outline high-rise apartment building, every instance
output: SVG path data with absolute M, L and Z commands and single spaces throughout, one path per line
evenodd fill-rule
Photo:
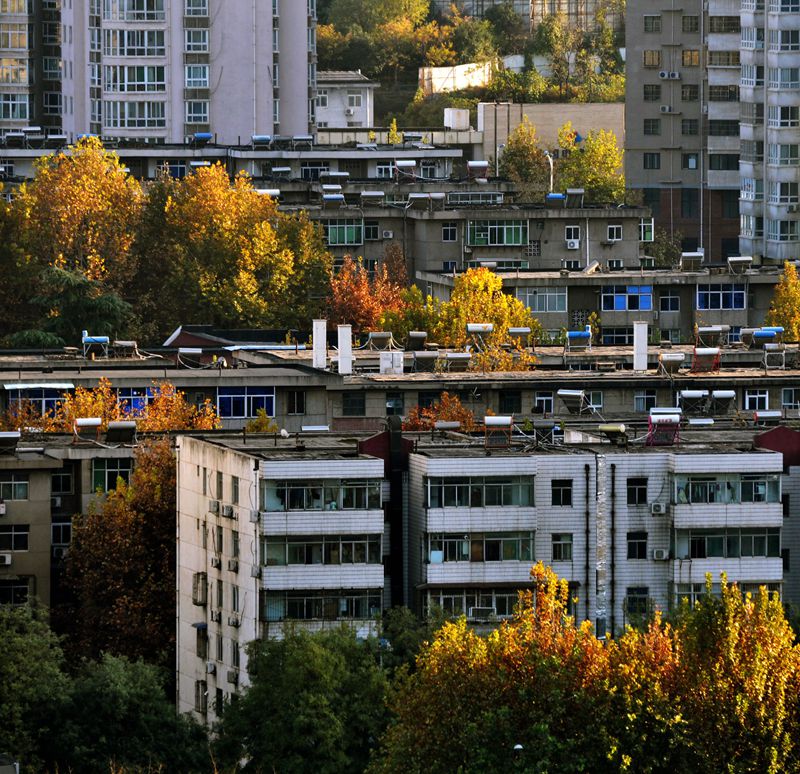
M 721 263 L 729 256 L 739 254 L 739 122 L 740 30 L 739 5 L 729 0 L 709 0 L 706 4 L 694 0 L 670 7 L 652 0 L 644 0 L 628 7 L 626 30 L 626 180 L 629 188 L 642 190 L 645 204 L 652 208 L 657 225 L 672 233 L 682 233 L 684 250 L 704 249 L 708 263 Z
M 0 0 L 0 131 L 12 131 L 33 125 L 44 127 L 58 127 L 60 123 L 61 107 L 60 84 L 61 72 L 59 0 Z
M 251 4 L 209 0 L 0 0 L 0 131 L 32 125 L 61 127 L 70 140 L 83 133 L 178 143 L 198 132 L 209 132 L 220 142 L 235 144 L 257 134 L 307 134 L 313 125 L 316 72 L 316 0 L 255 0 Z
M 770 0 L 767 8 L 764 0 L 743 0 L 741 7 L 741 248 L 743 253 L 763 256 L 765 260 L 778 261 L 798 257 L 800 230 L 797 213 L 800 200 L 798 166 L 800 162 L 800 28 L 800 4 L 795 0 Z

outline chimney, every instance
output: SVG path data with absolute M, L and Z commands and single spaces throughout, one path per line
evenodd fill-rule
M 352 338 L 351 325 L 338 325 L 338 370 L 339 374 L 346 375 L 352 374 L 353 367 Z
M 636 321 L 633 323 L 634 331 L 633 368 L 634 371 L 646 371 L 648 367 L 648 324 L 644 321 Z
M 313 355 L 312 364 L 313 368 L 325 370 L 327 362 L 327 320 L 314 319 L 313 322 L 312 334 L 313 344 Z

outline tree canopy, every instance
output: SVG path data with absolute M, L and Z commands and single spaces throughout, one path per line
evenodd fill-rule
M 765 324 L 772 326 L 782 326 L 784 330 L 784 339 L 791 341 L 800 341 L 800 282 L 796 266 L 786 260 L 781 278 L 775 288 L 772 301 L 769 309 L 765 318 Z
M 587 199 L 594 203 L 611 203 L 624 201 L 625 191 L 625 183 L 623 171 L 623 151 L 619 148 L 617 139 L 613 132 L 605 130 L 591 130 L 579 143 L 577 134 L 572 127 L 571 122 L 566 122 L 559 131 L 559 147 L 566 152 L 566 157 L 561 159 L 557 167 L 559 188 L 583 188 Z

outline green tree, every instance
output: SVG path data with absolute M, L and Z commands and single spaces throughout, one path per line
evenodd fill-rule
M 568 188 L 583 188 L 588 201 L 592 203 L 615 203 L 624 201 L 625 191 L 625 183 L 623 171 L 623 151 L 619 148 L 617 139 L 613 132 L 604 130 L 591 130 L 580 144 L 570 122 L 566 122 L 559 131 L 559 145 L 568 155 L 559 162 L 557 170 L 558 186 L 563 189 Z
M 529 34 L 529 25 L 515 9 L 512 0 L 507 1 L 494 5 L 486 9 L 484 16 L 491 26 L 495 46 L 501 54 L 521 53 Z
M 99 662 L 85 662 L 78 671 L 57 707 L 57 721 L 51 741 L 52 757 L 60 770 L 99 774 L 111 771 L 156 771 L 207 772 L 212 768 L 205 730 L 189 718 L 177 715 L 174 706 L 168 700 L 159 670 L 151 665 L 105 654 Z
M 784 334 L 785 339 L 791 341 L 800 341 L 800 282 L 795 264 L 785 261 L 783 273 L 774 291 L 773 298 L 765 319 L 766 324 L 772 326 L 781 326 L 785 329 Z
M 500 175 L 521 184 L 521 195 L 530 198 L 549 189 L 549 165 L 545 154 L 539 144 L 535 126 L 526 117 L 522 121 L 509 136 L 499 161 L 499 169 Z
M 284 640 L 257 640 L 248 646 L 250 684 L 237 701 L 226 707 L 218 730 L 219 739 L 217 750 L 221 762 L 231 764 L 246 759 L 245 772 L 278 771 L 289 774 L 313 771 L 330 774 L 346 771 L 363 771 L 369 759 L 370 750 L 384 727 L 383 695 L 386 688 L 385 674 L 378 663 L 378 646 L 375 640 L 360 641 L 353 630 L 344 627 L 315 634 L 299 631 L 288 631 Z
M 42 749 L 49 735 L 58 724 L 57 715 L 51 711 L 68 683 L 62 671 L 63 655 L 57 638 L 51 631 L 46 621 L 46 613 L 42 608 L 27 605 L 18 607 L 0 605 L 0 696 L 0 751 L 23 763 L 23 772 L 37 772 L 43 767 Z
M 170 670 L 174 665 L 175 618 L 174 603 L 175 575 L 175 461 L 169 441 L 165 439 L 141 445 L 137 450 L 134 469 L 129 486 L 120 481 L 100 506 L 75 519 L 72 545 L 67 564 L 67 577 L 75 598 L 75 611 L 61 611 L 61 618 L 68 635 L 68 644 L 75 654 L 97 658 L 103 652 L 154 662 Z
M 428 16 L 430 4 L 429 0 L 382 0 L 378 3 L 373 0 L 332 0 L 327 18 L 342 32 L 349 32 L 359 28 L 367 31 L 371 31 L 380 25 L 406 18 L 414 26 L 421 24 Z
M 654 230 L 653 241 L 646 246 L 646 253 L 649 257 L 653 257 L 655 268 L 664 269 L 670 269 L 676 266 L 681 256 L 683 235 L 681 231 L 675 231 L 671 234 L 666 229 L 658 228 Z
M 457 63 L 462 64 L 474 62 L 485 62 L 493 59 L 497 56 L 497 52 L 491 24 L 487 21 L 457 14 L 453 19 L 452 23 L 454 28 L 453 37 L 453 46 L 455 50 Z

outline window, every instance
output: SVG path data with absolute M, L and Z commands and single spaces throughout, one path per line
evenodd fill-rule
M 109 101 L 103 100 L 103 122 L 105 127 L 112 128 L 164 128 L 166 124 L 164 102 L 131 102 Z
M 486 220 L 484 221 L 470 221 L 468 225 L 467 244 L 471 246 L 494 246 L 517 245 L 527 245 L 528 239 L 528 222 L 524 220 L 512 220 L 506 221 Z
M 581 237 L 580 226 L 578 225 L 566 225 L 565 228 L 565 241 L 579 241 Z
M 552 391 L 536 391 L 533 406 L 533 412 L 537 414 L 552 414 L 554 411 L 554 400 Z
M 601 330 L 601 343 L 605 345 L 629 345 L 633 343 L 633 326 L 603 326 Z
M 601 290 L 601 310 L 606 311 L 652 311 L 652 286 L 625 286 L 619 285 L 617 286 L 604 286 Z
M 739 137 L 739 122 L 736 120 L 710 120 L 708 123 L 709 136 Z
M 533 476 L 508 476 L 506 477 L 473 477 L 429 478 L 428 483 L 428 508 L 459 507 L 533 507 L 534 501 Z
M 485 534 L 432 534 L 428 541 L 428 561 L 432 564 L 449 562 L 524 561 L 531 561 L 533 557 L 533 532 L 498 532 Z
M 348 107 L 353 108 L 358 108 L 362 107 L 363 92 L 359 91 L 348 91 L 347 96 L 347 103 Z
M 643 67 L 657 68 L 661 66 L 661 50 L 643 50 Z
M 208 0 L 185 0 L 184 12 L 186 16 L 208 16 Z
M 682 18 L 682 31 L 685 33 L 694 33 L 699 32 L 699 17 L 695 15 L 684 15 Z
M 644 33 L 657 33 L 661 32 L 662 25 L 661 24 L 661 15 L 644 15 Z
M 163 21 L 165 17 L 164 0 L 104 0 L 103 11 L 104 20 L 125 21 Z M 197 0 L 187 0 L 187 2 L 194 2 Z
M 442 224 L 442 242 L 457 242 L 458 223 L 451 221 Z
M 275 387 L 259 387 L 253 386 L 251 387 L 218 387 L 217 404 L 217 413 L 222 419 L 245 418 L 257 417 L 259 409 L 263 409 L 270 418 L 275 416 Z
M 756 87 L 764 85 L 764 67 L 761 65 L 756 65 L 742 64 L 741 69 L 740 85 L 745 86 Z
M 768 164 L 787 166 L 796 166 L 800 161 L 800 154 L 798 151 L 799 146 L 795 144 L 778 144 L 770 143 L 768 146 Z
M 29 109 L 28 96 L 24 94 L 0 94 L 0 119 L 5 120 L 27 120 L 29 115 L 28 110 Z
M 651 409 L 656 407 L 657 398 L 655 389 L 647 389 L 645 390 L 640 390 L 635 392 L 634 397 L 634 411 L 638 413 L 647 413 Z
M 28 50 L 28 25 L 21 23 L 0 23 L 0 49 L 23 50 Z
M 165 34 L 163 30 L 107 29 L 102 31 L 103 35 L 102 45 L 104 56 L 157 57 L 164 57 L 166 52 L 165 43 Z M 207 30 L 186 30 L 186 51 L 199 49 L 188 49 L 189 33 L 203 32 L 207 33 Z
M 261 481 L 260 499 L 262 510 L 277 512 L 311 510 L 354 510 L 377 509 L 381 507 L 381 481 L 349 481 L 329 480 L 312 482 L 299 480 L 289 481 Z
M 572 561 L 572 553 L 573 537 L 571 533 L 552 533 L 552 561 Z
M 699 86 L 695 84 L 681 84 L 681 100 L 685 102 L 695 102 L 699 100 Z
M 21 473 L 6 471 L 0 471 L 0 500 L 10 501 L 21 500 L 27 500 L 29 496 L 29 477 L 27 473 Z
M 708 66 L 729 67 L 740 67 L 740 53 L 737 51 L 720 51 L 714 50 L 708 52 L 707 62 Z
M 800 408 L 800 388 L 783 388 L 782 393 L 782 402 L 781 404 L 782 408 L 796 409 Z
M 698 167 L 698 153 L 683 153 L 682 156 L 682 169 L 692 170 L 696 170 Z
M 24 85 L 28 83 L 28 64 L 26 60 L 8 57 L 0 57 L 0 84 L 11 84 Z M 48 57 L 44 59 L 44 77 L 49 78 L 56 79 L 60 78 L 60 74 L 59 59 Z M 53 72 L 53 67 L 55 67 L 55 72 Z
M 261 618 L 266 621 L 295 620 L 310 620 L 314 619 L 325 620 L 368 619 L 381 615 L 381 590 L 371 590 L 349 589 L 338 591 L 331 590 L 274 592 L 264 593 L 261 598 Z
M 29 547 L 29 525 L 4 525 L 0 526 L 0 551 L 28 551 Z
M 387 392 L 386 397 L 386 410 L 387 416 L 401 416 L 404 412 L 404 393 L 400 391 L 395 392 Z
M 681 131 L 682 135 L 697 135 L 699 130 L 699 119 L 682 119 L 681 124 Z
M 51 524 L 51 545 L 59 547 L 67 547 L 71 542 L 72 530 L 72 526 L 71 522 L 61 522 Z
M 208 29 L 185 29 L 185 43 L 184 50 L 188 53 L 203 53 L 208 52 L 209 48 L 208 37 Z
M 646 477 L 629 477 L 627 480 L 627 506 L 641 506 L 648 504 L 647 489 L 647 485 L 648 481 Z
M 647 541 L 648 533 L 644 531 L 627 532 L 627 559 L 647 559 Z
M 676 555 L 678 559 L 695 558 L 732 558 L 751 557 L 776 558 L 780 557 L 781 528 L 729 528 L 727 529 L 697 529 L 676 531 Z
M 209 102 L 206 100 L 193 100 L 185 102 L 185 122 L 188 124 L 209 124 Z
M 735 85 L 709 85 L 709 101 L 724 102 L 735 102 L 739 101 L 739 87 Z
M 304 415 L 306 412 L 306 394 L 304 390 L 289 390 L 287 393 L 287 415 Z
M 652 242 L 654 238 L 654 218 L 644 219 L 644 218 L 640 220 L 639 227 L 639 242 Z
M 603 395 L 602 391 L 591 391 L 585 393 L 585 398 L 589 407 L 593 410 L 597 411 L 601 411 L 603 407 Z
M 761 178 L 755 179 L 757 178 L 742 177 L 740 180 L 741 187 L 740 192 L 740 198 L 744 200 L 757 201 L 763 200 L 763 181 Z
M 328 246 L 338 246 L 359 245 L 363 244 L 363 221 L 355 219 L 339 219 L 322 222 L 324 237 Z
M 681 216 L 685 218 L 690 218 L 697 217 L 699 213 L 699 191 L 695 188 L 681 188 Z
M 643 100 L 647 102 L 660 102 L 661 98 L 661 84 L 645 84 L 643 87 Z
M 240 482 L 238 476 L 231 476 L 231 503 L 235 504 L 239 504 L 240 488 Z M 238 554 L 234 553 L 234 557 Z M 238 535 L 238 532 L 233 534 Z
M 709 170 L 726 171 L 738 171 L 739 167 L 739 158 L 738 154 L 723 154 L 713 153 L 709 155 Z
M 770 88 L 791 89 L 796 89 L 800 88 L 800 68 L 793 67 L 791 68 L 776 68 L 770 67 L 768 70 L 768 85 Z
M 800 30 L 773 30 L 770 30 L 770 50 L 785 51 L 796 51 L 800 50 Z
M 206 64 L 185 65 L 185 88 L 208 88 L 209 84 L 209 66 Z
M 365 407 L 365 392 L 361 391 L 350 391 L 342 393 L 342 416 L 364 416 L 366 412 Z
M 365 241 L 378 241 L 380 238 L 380 234 L 379 221 L 375 220 L 364 220 L 364 237 Z
M 648 170 L 656 170 L 660 169 L 660 162 L 661 160 L 660 153 L 656 152 L 647 152 L 643 154 L 643 169 Z
M 328 88 L 318 88 L 317 92 L 316 101 L 316 106 L 320 108 L 328 108 L 329 104 L 328 101 L 329 97 Z
M 553 479 L 551 482 L 551 502 L 552 506 L 567 507 L 572 507 L 572 479 Z
M 111 458 L 109 459 L 96 459 L 93 463 L 93 489 L 96 491 L 106 492 L 116 489 L 118 479 L 122 479 L 127 485 L 133 465 L 132 459 L 118 458 Z
M 268 566 L 304 565 L 380 564 L 382 560 L 381 534 L 373 535 L 358 535 L 292 536 L 284 538 L 262 537 L 262 553 Z
M 623 236 L 622 231 L 622 224 L 609 224 L 607 227 L 607 241 L 613 242 L 617 241 L 621 241 Z
M 800 109 L 796 106 L 777 106 L 771 105 L 768 109 L 768 125 L 771 127 L 795 127 L 800 126 Z
M 18 606 L 26 604 L 28 600 L 29 590 L 27 581 L 18 579 L 8 579 L 4 578 L 0 580 L 0 605 L 7 605 Z
M 742 310 L 746 308 L 746 289 L 744 284 L 699 284 L 697 294 L 697 310 L 729 310 L 738 309 Z
M 740 18 L 737 16 L 709 16 L 709 32 L 722 34 L 729 33 L 740 33 Z
M 499 396 L 499 411 L 501 415 L 516 414 L 520 414 L 522 410 L 522 399 L 520 390 L 501 390 Z
M 517 298 L 530 308 L 533 313 L 557 312 L 567 312 L 567 287 L 563 286 L 561 287 L 521 288 L 517 288 Z
M 660 312 L 676 312 L 680 311 L 680 297 L 678 293 L 674 291 L 666 291 L 661 294 L 659 301 L 659 306 Z
M 752 389 L 748 389 L 744 391 L 743 402 L 743 409 L 747 411 L 761 411 L 768 410 L 769 406 L 769 395 L 768 390 Z
M 646 135 L 653 136 L 660 135 L 661 131 L 661 120 L 658 118 L 645 118 L 643 121 L 643 134 Z
M 649 591 L 649 587 L 628 587 L 626 590 L 625 603 L 625 612 L 626 616 L 632 616 L 636 617 L 649 615 L 650 606 Z
M 51 495 L 68 495 L 73 493 L 73 480 L 72 471 L 68 470 L 62 470 L 51 473 Z M 7 499 L 3 497 L 2 499 Z
M 696 67 L 700 66 L 700 51 L 696 50 L 686 49 L 681 52 L 681 62 L 683 67 Z

